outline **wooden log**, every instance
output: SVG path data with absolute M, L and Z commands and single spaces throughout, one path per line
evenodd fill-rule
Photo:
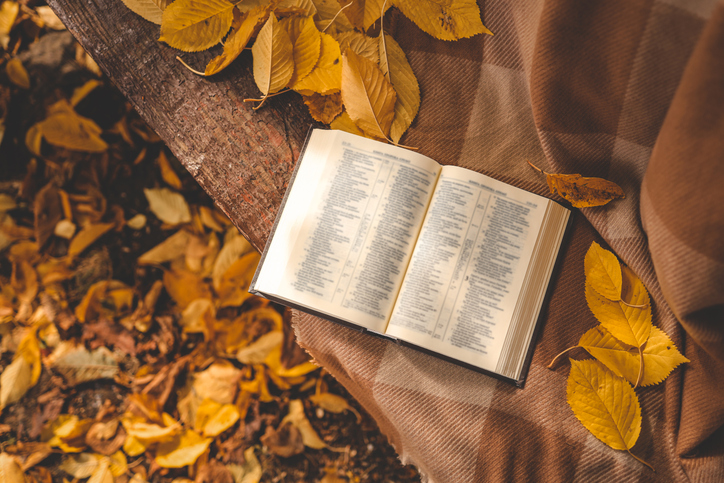
M 133 104 L 143 118 L 155 130 L 181 162 L 251 243 L 260 251 L 264 246 L 307 131 L 313 122 L 298 94 L 290 93 L 270 98 L 261 109 L 253 111 L 253 104 L 242 100 L 260 96 L 253 79 L 251 52 L 245 52 L 222 73 L 206 78 L 193 74 L 175 59 L 178 54 L 201 71 L 215 52 L 184 54 L 158 41 L 159 27 L 143 19 L 131 11 L 119 0 L 49 0 L 48 4 L 111 80 Z

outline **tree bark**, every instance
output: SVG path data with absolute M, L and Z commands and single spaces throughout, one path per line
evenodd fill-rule
M 68 29 L 165 142 L 176 156 L 256 249 L 263 249 L 306 134 L 313 122 L 297 93 L 289 93 L 271 98 L 257 112 L 252 109 L 254 103 L 242 102 L 247 98 L 257 98 L 260 94 L 253 80 L 251 52 L 246 51 L 222 73 L 206 78 L 193 74 L 175 59 L 181 55 L 187 63 L 201 71 L 218 49 L 200 53 L 185 54 L 158 41 L 159 27 L 143 19 L 131 11 L 119 0 L 48 0 L 49 4 Z

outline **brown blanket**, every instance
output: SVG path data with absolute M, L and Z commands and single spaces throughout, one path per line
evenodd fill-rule
M 526 158 L 551 172 L 578 173 L 610 179 L 623 187 L 627 198 L 602 208 L 584 209 L 576 222 L 537 346 L 525 390 L 304 314 L 297 314 L 295 325 L 300 343 L 362 402 L 407 463 L 414 463 L 430 482 L 507 481 L 724 481 L 724 3 L 710 0 L 494 0 L 481 3 L 484 22 L 495 34 L 451 43 L 432 39 L 403 18 L 395 26 L 395 33 L 422 85 L 422 108 L 404 143 L 441 162 L 468 167 L 540 194 L 548 194 L 543 180 L 525 164 Z M 624 452 L 611 450 L 581 426 L 566 403 L 567 363 L 551 371 L 545 368 L 555 354 L 576 343 L 583 332 L 596 325 L 584 298 L 583 257 L 592 240 L 605 241 L 643 280 L 654 299 L 654 323 L 667 332 L 692 363 L 678 369 L 660 386 L 637 389 L 643 412 L 642 432 L 633 452 L 656 467 L 655 474 Z

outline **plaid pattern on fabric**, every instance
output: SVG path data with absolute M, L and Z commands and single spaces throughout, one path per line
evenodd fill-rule
M 470 168 L 541 195 L 549 194 L 545 181 L 525 164 L 526 158 L 546 170 L 607 178 L 622 186 L 627 198 L 602 208 L 586 209 L 577 217 L 547 312 L 524 390 L 414 351 L 301 313 L 295 313 L 294 323 L 300 343 L 365 406 L 406 462 L 415 464 L 430 482 L 539 481 L 724 481 L 724 188 L 724 3 L 710 0 L 492 0 L 480 4 L 484 22 L 495 34 L 450 43 L 432 39 L 403 17 L 393 19 L 393 30 L 419 79 L 423 100 L 419 116 L 402 142 L 441 162 Z M 643 412 L 642 432 L 633 452 L 656 467 L 655 474 L 624 452 L 614 451 L 596 439 L 576 420 L 566 401 L 567 362 L 550 371 L 545 367 L 557 353 L 577 343 L 581 334 L 598 323 L 585 305 L 583 256 L 593 240 L 607 244 L 642 278 L 654 301 L 654 324 L 666 331 L 692 363 L 676 370 L 661 386 L 637 389 Z

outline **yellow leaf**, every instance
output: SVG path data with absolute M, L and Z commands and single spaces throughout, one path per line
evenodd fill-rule
M 183 311 L 190 303 L 199 298 L 212 298 L 211 292 L 206 282 L 199 275 L 189 271 L 181 269 L 177 270 L 172 269 L 164 272 L 163 282 L 166 290 L 169 295 Z
M 224 44 L 223 52 L 208 63 L 205 69 L 204 74 L 208 76 L 218 73 L 224 69 L 243 52 L 249 41 L 258 31 L 259 26 L 266 19 L 270 9 L 270 5 L 262 5 L 251 10 L 245 14 L 239 14 L 237 9 L 234 10 L 234 20 L 232 24 L 232 30 Z
M 303 96 L 304 103 L 306 104 L 312 117 L 317 121 L 329 124 L 343 111 L 343 107 L 341 93 L 336 93 L 325 96 L 315 93 L 310 96 Z
M 338 43 L 332 36 L 320 32 L 321 40 L 321 45 L 319 58 L 312 72 L 291 87 L 307 96 L 314 92 L 324 95 L 330 94 L 341 89 L 342 72 L 341 51 Z
M 330 127 L 333 129 L 339 130 L 351 133 L 360 136 L 372 138 L 361 131 L 350 117 L 347 111 L 343 111 L 342 114 L 337 117 L 330 123 Z
M 306 417 L 303 404 L 301 400 L 292 400 L 289 404 L 289 414 L 280 422 L 280 427 L 284 425 L 285 422 L 290 422 L 299 430 L 302 435 L 303 441 L 306 446 L 316 449 L 321 449 L 327 447 L 327 444 L 322 441 Z
M 211 438 L 204 438 L 192 430 L 187 430 L 171 442 L 160 444 L 157 450 L 156 463 L 163 468 L 178 468 L 193 465 L 196 461 L 208 448 L 213 439 Z
M 178 231 L 159 244 L 142 255 L 137 260 L 138 265 L 161 264 L 175 259 L 184 256 L 191 236 L 189 232 L 183 229 Z
M 229 464 L 227 467 L 233 476 L 236 483 L 258 483 L 263 473 L 263 470 L 254 452 L 254 446 L 247 448 L 244 452 L 244 465 Z
M 344 31 L 353 29 L 354 27 L 349 21 L 344 12 L 340 12 L 341 8 L 340 4 L 335 0 L 312 0 L 317 12 L 315 18 L 315 22 L 320 32 L 325 32 L 330 34 L 336 32 Z
M 222 405 L 210 399 L 204 399 L 198 408 L 196 414 L 196 420 L 194 426 L 195 430 L 202 433 L 204 437 L 215 437 L 233 426 L 239 420 L 240 416 L 238 408 L 232 404 L 226 404 Z
M 321 40 L 320 33 L 317 29 L 311 16 L 309 17 L 298 17 L 288 17 L 280 21 L 280 25 L 286 30 L 293 46 L 294 73 L 289 82 L 291 86 L 311 73 L 320 57 L 321 47 Z
M 184 309 L 179 325 L 181 326 L 184 333 L 203 333 L 208 335 L 209 331 L 209 326 L 213 324 L 216 312 L 212 301 L 207 298 L 200 298 L 193 301 Z
M 50 144 L 72 150 L 91 152 L 105 152 L 109 146 L 100 136 L 103 130 L 93 121 L 77 114 L 67 101 L 60 101 L 51 108 L 49 117 L 37 124 L 37 130 L 45 139 Z M 31 131 L 35 132 L 32 127 L 27 136 L 30 136 Z
M 230 28 L 233 18 L 233 12 L 234 5 L 225 0 L 176 0 L 163 11 L 160 40 L 175 48 L 187 52 L 195 52 L 205 50 L 219 43 Z
M 58 467 L 75 478 L 82 479 L 90 477 L 94 472 L 98 466 L 99 462 L 99 458 L 92 454 L 88 453 L 82 453 L 75 455 L 68 455 Z
M 326 392 L 322 393 L 316 394 L 309 397 L 310 400 L 316 405 L 326 411 L 338 414 L 347 411 L 351 411 L 357 416 L 357 420 L 360 421 L 361 417 L 357 410 L 352 407 L 345 399 L 340 396 Z
M 624 266 L 622 274 L 623 278 L 622 300 L 615 302 L 602 297 L 590 284 L 586 284 L 586 299 L 589 307 L 598 321 L 615 337 L 624 343 L 634 347 L 640 348 L 648 339 L 651 329 L 651 309 L 649 296 L 643 284 L 629 268 Z M 644 308 L 633 307 L 630 305 L 640 306 Z
M 254 249 L 245 238 L 237 233 L 230 240 L 226 241 L 224 245 L 219 252 L 213 266 L 212 275 L 213 286 L 216 291 L 220 290 L 222 278 L 232 264 L 233 264 L 242 256 Z
M 261 256 L 256 252 L 251 252 L 234 262 L 226 271 L 222 276 L 217 291 L 219 298 L 219 307 L 235 306 L 239 306 L 252 295 L 248 291 L 250 284 Z
M 180 190 L 182 186 L 181 180 L 173 169 L 163 149 L 160 150 L 159 156 L 157 161 L 160 169 L 163 180 L 170 186 L 176 190 Z
M 378 43 L 377 39 L 368 36 L 356 31 L 346 31 L 335 34 L 334 37 L 339 43 L 341 51 L 346 52 L 348 48 L 352 50 L 357 54 L 375 63 L 380 62 Z
M 10 81 L 17 86 L 26 89 L 30 89 L 30 79 L 27 72 L 22 63 L 18 58 L 11 58 L 6 65 L 6 73 Z
M 98 465 L 93 472 L 87 483 L 114 483 L 114 479 L 113 475 L 111 471 L 111 464 L 109 458 L 103 457 L 99 459 Z
M 81 86 L 73 90 L 73 94 L 69 102 L 71 106 L 75 107 L 81 101 L 91 92 L 96 88 L 102 85 L 101 81 L 95 79 L 91 79 Z
M 88 247 L 106 233 L 112 229 L 115 225 L 114 223 L 98 223 L 96 224 L 91 224 L 82 229 L 71 241 L 68 250 L 68 256 L 72 258 L 80 254 Z
M 420 101 L 420 90 L 417 80 L 403 51 L 394 39 L 382 32 L 379 39 L 379 48 L 380 68 L 392 85 L 398 97 L 395 106 L 395 115 L 390 130 L 390 138 L 397 144 L 401 137 L 409 127 L 419 111 Z
M 45 27 L 49 28 L 49 29 L 61 31 L 66 29 L 65 25 L 62 22 L 52 10 L 49 6 L 41 6 L 34 9 L 42 21 Z
M 165 0 L 122 0 L 125 5 L 132 11 L 146 20 L 158 25 L 162 25 L 163 11 L 170 2 Z
M 236 392 L 236 385 L 241 376 L 241 371 L 228 362 L 221 360 L 209 366 L 209 368 L 201 372 L 194 374 L 193 388 L 197 395 L 201 395 L 205 398 L 211 399 L 221 404 L 229 404 L 233 403 Z
M 392 1 L 376 0 L 337 0 L 341 7 L 348 6 L 344 8 L 343 12 L 353 26 L 361 30 L 366 31 L 379 19 L 382 13 L 383 3 L 386 11 L 392 6 Z
M 638 399 L 633 389 L 626 380 L 614 374 L 598 361 L 590 360 L 579 361 L 571 360 L 571 369 L 567 386 L 567 400 L 577 419 L 597 438 L 614 449 L 630 451 L 638 439 L 641 429 L 641 410 Z
M 0 46 L 7 50 L 9 42 L 9 34 L 17 18 L 19 10 L 19 6 L 18 2 L 6 0 L 0 6 Z
M 182 195 L 166 188 L 160 188 L 156 189 L 144 189 L 144 193 L 148 201 L 150 210 L 163 222 L 172 225 L 191 222 L 191 215 L 188 205 Z
M 622 284 L 622 276 L 621 267 L 617 258 L 613 253 L 602 248 L 599 244 L 594 241 L 585 256 L 584 263 L 584 267 L 586 278 L 586 283 L 590 285 L 594 290 L 607 299 L 618 302 L 621 298 Z
M 137 440 L 145 446 L 155 443 L 162 442 L 168 442 L 181 431 L 181 427 L 179 423 L 172 424 L 167 426 L 163 426 L 153 423 L 148 423 L 142 418 L 135 418 L 125 416 L 120 420 L 127 434 Z
M 25 358 L 21 357 L 14 360 L 6 367 L 0 376 L 0 411 L 9 405 L 21 399 L 32 386 L 31 382 L 32 376 L 32 366 Z
M 135 437 L 128 435 L 125 440 L 123 446 L 123 450 L 127 455 L 132 457 L 137 456 L 145 452 L 148 447 Z
M 32 329 L 26 329 L 26 331 L 18 346 L 18 347 L 13 359 L 23 358 L 31 366 L 31 376 L 30 383 L 31 387 L 36 384 L 40 376 L 42 367 L 41 360 L 40 346 L 36 331 Z
M 61 346 L 56 350 L 60 354 L 51 361 L 46 360 L 47 365 L 64 377 L 68 385 L 73 386 L 86 382 L 101 379 L 112 379 L 119 371 L 118 364 L 110 350 L 103 346 L 89 352 L 84 346 L 81 345 L 69 351 Z M 55 357 L 56 352 L 52 353 Z
M 312 17 L 318 12 L 312 0 L 282 0 L 277 3 L 276 11 L 296 11 L 303 12 L 303 16 L 308 17 Z
M 254 80 L 264 96 L 277 92 L 288 84 L 294 72 L 294 64 L 293 47 L 287 31 L 280 25 L 273 12 L 261 29 L 252 48 Z
M 398 7 L 402 13 L 416 24 L 422 30 L 438 39 L 451 41 L 469 37 L 482 33 L 493 35 L 483 24 L 480 17 L 480 12 L 476 0 L 393 0 L 394 5 Z
M 343 59 L 341 92 L 345 107 L 350 117 L 363 132 L 379 138 L 387 138 L 395 112 L 394 108 L 397 98 L 395 91 L 390 83 L 376 64 L 348 49 Z
M 640 360 L 639 355 L 635 348 L 624 345 L 601 326 L 590 329 L 582 336 L 578 344 L 617 375 L 626 379 L 632 384 L 636 383 L 638 377 Z M 657 384 L 665 380 L 672 371 L 681 364 L 689 361 L 677 349 L 666 333 L 657 327 L 652 326 L 651 333 L 643 351 L 644 371 L 640 385 L 644 387 Z
M 252 343 L 240 349 L 236 355 L 237 360 L 245 364 L 259 364 L 263 363 L 270 353 L 273 350 L 281 345 L 283 341 L 283 333 L 280 331 L 272 331 L 263 335 Z
M 0 483 L 25 483 L 26 479 L 25 479 L 22 467 L 18 461 L 7 453 L 0 453 Z

